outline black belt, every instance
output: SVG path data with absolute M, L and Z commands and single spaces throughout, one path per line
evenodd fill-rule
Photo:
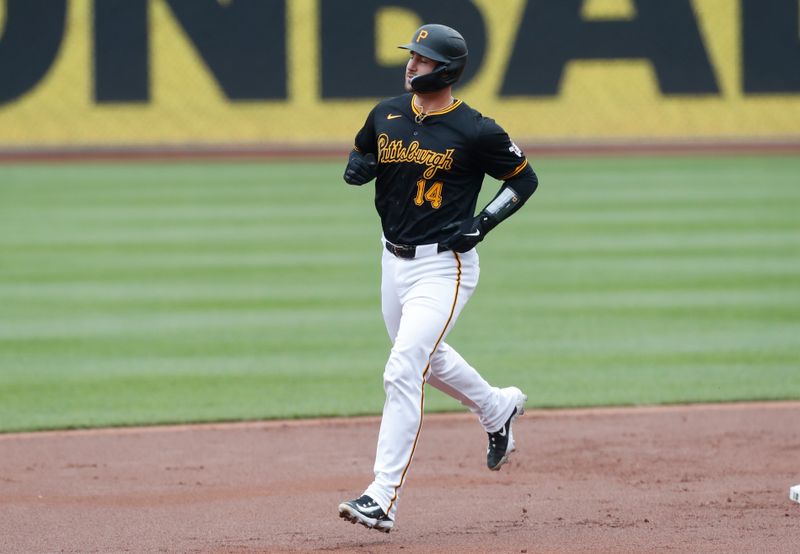
M 385 244 L 386 249 L 395 256 L 404 259 L 414 259 L 416 254 L 416 245 L 397 245 L 386 241 Z M 441 245 L 438 245 L 437 252 L 442 252 L 448 250 L 447 248 Z

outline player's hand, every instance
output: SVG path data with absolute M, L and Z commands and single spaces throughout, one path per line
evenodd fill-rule
M 441 230 L 452 233 L 447 238 L 440 242 L 440 245 L 450 250 L 461 253 L 466 252 L 474 248 L 494 226 L 490 216 L 482 212 L 476 217 L 447 225 Z
M 355 150 L 353 150 L 350 155 L 348 163 L 344 173 L 344 179 L 348 184 L 355 185 L 362 185 L 372 180 L 376 175 L 376 168 L 377 164 L 374 155 L 370 153 L 363 155 Z

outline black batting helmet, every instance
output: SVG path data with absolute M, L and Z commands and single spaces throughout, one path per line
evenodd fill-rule
M 456 30 L 442 24 L 425 24 L 417 30 L 408 44 L 398 46 L 440 63 L 433 72 L 412 78 L 410 83 L 413 90 L 421 93 L 439 90 L 457 82 L 465 68 L 468 54 L 466 43 L 462 35 Z

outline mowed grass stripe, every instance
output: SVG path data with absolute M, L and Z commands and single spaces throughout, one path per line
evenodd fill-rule
M 389 345 L 379 307 L 379 232 L 370 187 L 349 187 L 341 182 L 341 163 L 186 163 L 179 164 L 0 166 L 0 430 L 376 413 L 383 404 L 381 375 Z M 497 230 L 480 248 L 483 265 L 482 283 L 449 340 L 496 385 L 517 384 L 527 391 L 534 406 L 568 406 L 788 398 L 800 398 L 800 351 L 795 337 L 800 335 L 800 191 L 795 184 L 800 162 L 792 157 L 534 159 L 543 184 L 528 206 Z M 432 390 L 426 401 L 430 410 L 461 409 L 452 400 Z M 480 204 L 487 202 L 498 185 L 488 179 Z

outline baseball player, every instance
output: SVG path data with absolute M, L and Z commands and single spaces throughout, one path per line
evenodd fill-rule
M 424 408 L 424 386 L 426 382 L 461 402 L 477 415 L 488 436 L 487 468 L 498 471 L 515 447 L 511 426 L 514 418 L 522 414 L 527 398 L 518 387 L 494 388 L 444 340 L 478 284 L 479 260 L 475 247 L 496 226 L 520 208 L 536 189 L 539 181 L 525 156 L 498 124 L 452 96 L 452 88 L 464 70 L 467 58 L 466 40 L 455 30 L 441 24 L 425 24 L 416 31 L 410 43 L 400 47 L 410 51 L 405 74 L 406 94 L 377 103 L 358 132 L 343 178 L 351 185 L 362 185 L 375 178 L 375 204 L 382 223 L 382 312 L 393 345 L 383 376 L 386 395 L 374 464 L 374 480 L 359 498 L 338 505 L 340 517 L 387 533 L 393 528 L 399 499 L 420 434 Z M 478 197 L 485 174 L 505 182 L 493 200 L 474 216 Z

